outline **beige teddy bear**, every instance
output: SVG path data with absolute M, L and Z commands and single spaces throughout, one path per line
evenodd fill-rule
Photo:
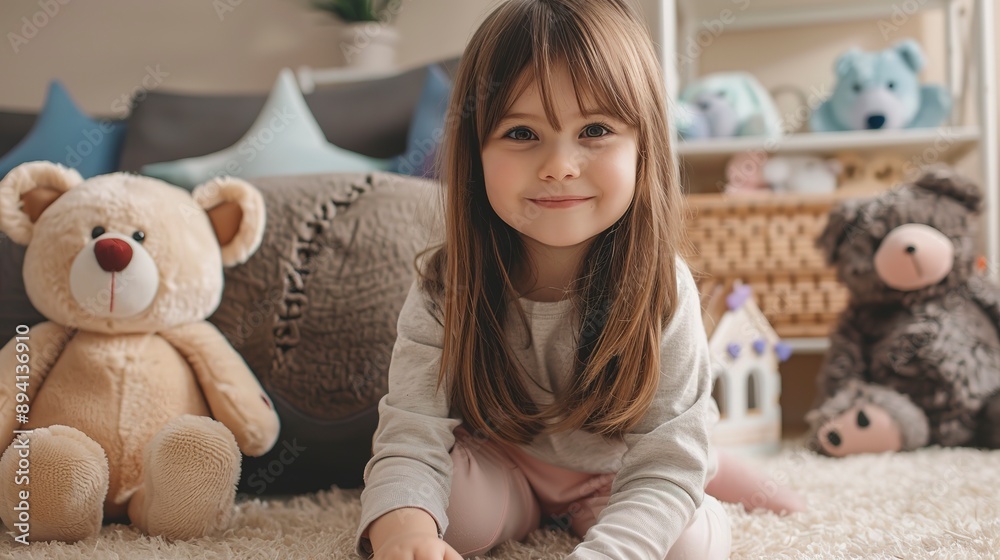
M 242 263 L 254 253 L 262 239 L 265 215 L 261 194 L 245 182 L 231 178 L 215 179 L 189 192 L 154 179 L 119 173 L 83 180 L 76 171 L 48 162 L 31 162 L 15 168 L 0 183 L 0 229 L 14 241 L 27 246 L 23 269 L 28 298 L 48 321 L 4 335 L 13 337 L 0 352 L 0 436 L 6 449 L 0 461 L 0 517 L 17 539 L 74 541 L 98 534 L 103 521 L 130 521 L 142 531 L 171 538 L 191 538 L 223 529 L 229 522 L 243 453 L 257 457 L 273 447 L 280 424 L 271 402 L 241 357 L 207 318 L 219 304 L 223 288 L 223 267 Z

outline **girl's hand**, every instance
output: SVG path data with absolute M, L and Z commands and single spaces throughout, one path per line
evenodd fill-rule
M 461 555 L 443 540 L 435 536 L 430 536 L 422 531 L 400 533 L 393 535 L 385 540 L 373 556 L 373 560 L 463 560 Z
M 438 535 L 437 524 L 430 514 L 420 508 L 402 508 L 388 512 L 371 523 L 369 535 L 374 552 L 371 560 L 462 560 L 461 556 Z

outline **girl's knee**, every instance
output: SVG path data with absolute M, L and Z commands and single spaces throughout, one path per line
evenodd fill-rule
M 728 516 L 720 502 L 710 496 L 706 495 L 702 505 L 695 513 L 693 518 L 678 540 L 668 553 L 666 560 L 723 560 L 729 558 L 731 546 L 731 529 Z
M 447 513 L 449 524 L 444 537 L 446 542 L 465 556 L 480 554 L 507 540 L 520 539 L 539 525 L 540 509 L 523 474 L 509 459 L 489 445 L 471 445 L 467 442 L 458 441 L 452 451 L 453 469 L 451 491 Z

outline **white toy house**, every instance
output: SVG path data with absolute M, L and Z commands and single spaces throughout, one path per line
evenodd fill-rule
M 737 282 L 733 284 L 707 280 L 701 286 L 704 319 L 713 368 L 713 395 L 720 410 L 720 420 L 713 435 L 713 443 L 740 455 L 762 455 L 776 452 L 780 446 L 781 434 L 781 410 L 779 402 L 781 386 L 778 364 L 790 357 L 791 349 L 787 343 L 782 342 L 752 298 L 750 286 Z

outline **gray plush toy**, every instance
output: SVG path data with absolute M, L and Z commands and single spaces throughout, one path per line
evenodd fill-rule
M 831 346 L 819 375 L 817 403 L 807 417 L 811 426 L 810 447 L 831 456 L 895 450 L 910 450 L 927 445 L 1000 447 L 1000 291 L 976 270 L 976 217 L 983 197 L 978 187 L 945 167 L 931 169 L 913 184 L 903 184 L 872 199 L 846 201 L 831 211 L 829 222 L 817 242 L 852 296 L 831 337 Z

